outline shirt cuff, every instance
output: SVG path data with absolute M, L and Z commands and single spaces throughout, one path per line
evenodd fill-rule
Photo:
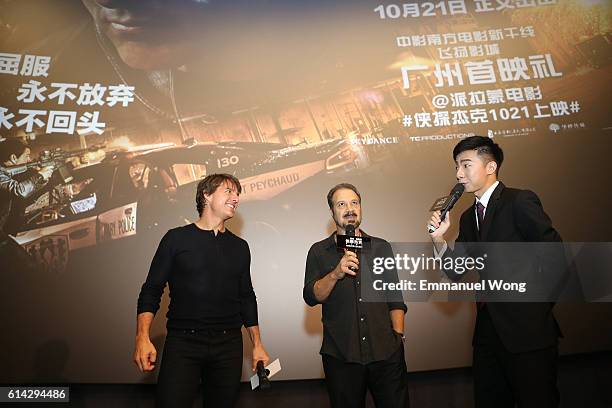
M 400 302 L 388 302 L 387 305 L 388 305 L 388 309 L 389 311 L 396 310 L 402 310 L 406 315 L 407 311 L 407 307 L 404 303 Z
M 304 286 L 303 293 L 303 297 L 307 305 L 308 305 L 312 307 L 320 303 L 316 298 L 314 294 L 314 285 L 316 284 L 316 280 L 309 282 Z

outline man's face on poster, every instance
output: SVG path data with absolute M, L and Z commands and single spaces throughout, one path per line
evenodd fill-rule
M 97 30 L 108 38 L 125 64 L 135 69 L 162 69 L 182 66 L 194 55 L 195 45 L 198 41 L 198 33 L 204 23 L 201 19 L 207 8 L 207 2 L 195 0 L 82 0 L 94 20 Z
M 109 40 L 123 62 L 133 69 L 154 70 L 195 66 L 199 64 L 197 69 L 205 69 L 207 79 L 240 80 L 251 80 L 291 61 L 296 64 L 295 58 L 305 53 L 308 46 L 318 51 L 318 43 L 311 41 L 303 41 L 307 36 L 303 33 L 309 26 L 301 26 L 297 22 L 303 20 L 301 9 L 292 2 L 285 3 L 282 14 L 277 9 L 280 2 L 253 0 L 81 0 L 95 21 L 97 31 Z

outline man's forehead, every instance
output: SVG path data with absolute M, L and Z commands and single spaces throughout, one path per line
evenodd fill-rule
M 226 189 L 229 189 L 233 191 L 237 191 L 238 189 L 237 187 L 232 181 L 228 180 L 224 180 L 218 187 L 216 191 L 222 191 Z
M 333 196 L 332 199 L 334 202 L 345 201 L 349 200 L 358 199 L 358 197 L 356 193 L 350 189 L 343 188 L 336 191 Z
M 457 156 L 455 161 L 458 163 L 466 161 L 473 161 L 479 157 L 478 154 L 477 150 L 467 150 L 463 152 L 462 152 L 458 155 Z

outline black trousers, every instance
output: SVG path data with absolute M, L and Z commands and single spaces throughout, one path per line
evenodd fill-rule
M 157 387 L 157 399 L 156 406 L 160 408 L 191 408 L 196 397 L 201 382 L 203 386 L 203 406 L 213 408 L 234 407 L 239 395 L 243 359 L 242 336 L 240 329 L 215 331 L 170 330 L 166 338 Z
M 473 358 L 475 408 L 514 408 L 516 404 L 520 408 L 554 408 L 559 406 L 559 394 L 557 386 L 557 367 L 558 351 L 557 346 L 527 352 L 511 353 L 505 348 L 498 335 L 486 307 L 478 312 Z
M 377 408 L 409 408 L 409 398 L 407 376 L 407 370 L 404 358 L 403 343 L 394 354 L 386 360 L 374 362 L 368 364 L 348 363 L 326 354 L 322 355 L 323 364 L 329 396 L 332 408 L 361 408 L 365 406 L 366 391 L 370 390 Z

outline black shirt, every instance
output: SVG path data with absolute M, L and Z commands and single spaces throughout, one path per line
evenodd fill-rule
M 254 326 L 258 324 L 256 299 L 250 276 L 250 254 L 248 243 L 228 230 L 216 234 L 212 231 L 201 229 L 194 224 L 168 230 L 162 239 L 152 261 L 147 278 L 142 287 L 138 301 L 137 312 L 157 312 L 164 287 L 168 282 L 170 299 L 167 327 L 183 329 L 229 329 Z
M 386 271 L 381 275 L 374 275 L 372 271 L 373 257 L 393 257 L 393 252 L 389 243 L 377 237 L 371 237 L 371 248 L 359 254 L 360 268 L 356 277 L 347 275 L 338 281 L 327 299 L 322 304 L 322 318 L 324 331 L 323 342 L 320 353 L 327 354 L 347 362 L 366 363 L 384 360 L 391 356 L 401 344 L 401 337 L 393 330 L 389 311 L 397 309 L 407 311 L 400 292 L 392 294 L 382 292 L 378 301 L 369 302 L 374 299 L 369 294 L 366 302 L 364 298 L 374 279 L 382 279 L 389 282 L 398 282 L 396 269 Z M 319 303 L 314 294 L 314 284 L 334 269 L 344 255 L 336 249 L 335 233 L 327 238 L 312 245 L 307 256 L 303 295 L 305 302 L 312 307 Z M 362 230 L 363 236 L 367 236 Z

